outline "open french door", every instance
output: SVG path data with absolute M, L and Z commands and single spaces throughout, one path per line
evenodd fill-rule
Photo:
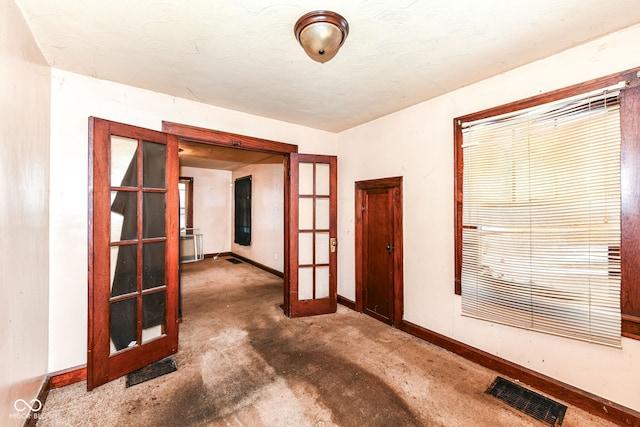
M 177 137 L 164 133 L 94 118 L 89 119 L 89 271 L 87 384 L 89 390 L 175 353 L 178 348 L 178 174 L 179 169 Z
M 285 277 L 289 284 L 285 288 L 285 311 L 288 316 L 295 317 L 334 313 L 337 307 L 337 242 L 336 238 L 337 224 L 337 157 L 333 156 L 300 154 L 292 153 L 289 157 L 289 173 L 290 177 L 288 192 L 289 201 L 288 224 L 288 260 Z

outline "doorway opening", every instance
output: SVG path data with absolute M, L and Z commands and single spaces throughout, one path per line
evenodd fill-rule
M 258 156 L 258 160 L 252 163 L 277 163 L 280 168 L 280 175 L 283 180 L 277 198 L 281 193 L 283 203 L 275 214 L 283 225 L 282 235 L 267 240 L 282 242 L 282 251 L 268 251 L 267 256 L 272 256 L 281 262 L 284 285 L 283 305 L 285 314 L 291 317 L 333 313 L 337 307 L 337 156 L 297 154 L 298 147 L 294 145 L 169 122 L 163 122 L 163 132 L 179 137 L 182 158 L 189 149 L 209 151 L 206 155 L 200 156 L 199 162 L 217 158 L 228 162 L 240 156 L 243 162 L 249 162 L 244 156 Z M 245 250 L 255 249 L 233 242 L 231 251 L 243 258 Z M 243 174 L 252 175 L 254 188 L 259 188 L 255 172 L 243 169 Z M 252 233 L 257 231 L 258 221 L 252 221 Z M 256 258 L 252 255 L 246 256 L 247 260 Z M 259 263 L 253 263 L 260 267 L 265 267 Z

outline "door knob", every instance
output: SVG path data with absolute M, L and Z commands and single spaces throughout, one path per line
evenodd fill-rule
M 387 250 L 390 255 L 394 249 L 394 245 L 392 244 L 388 244 L 386 247 Z

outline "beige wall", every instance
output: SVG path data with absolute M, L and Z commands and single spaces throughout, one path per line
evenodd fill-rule
M 87 321 L 87 163 L 88 154 L 87 133 L 89 115 L 153 129 L 160 130 L 162 120 L 177 122 L 298 145 L 300 152 L 323 154 L 336 154 L 336 139 L 335 134 L 211 106 L 166 95 L 53 69 L 52 86 L 51 167 L 51 215 L 50 246 L 52 254 L 50 293 L 50 328 L 49 371 L 54 372 L 86 363 Z
M 284 272 L 284 166 L 282 162 L 277 164 L 258 164 L 245 167 L 233 172 L 233 180 L 246 176 L 252 175 L 252 237 L 250 246 L 244 246 L 233 243 L 234 238 L 233 221 L 230 237 L 233 252 L 280 272 Z
M 232 210 L 231 188 L 232 184 L 232 171 L 187 167 L 181 167 L 180 176 L 193 177 L 193 225 L 203 236 L 204 254 L 216 254 L 231 251 L 229 238 L 232 228 L 231 216 Z
M 640 66 L 640 58 L 637 54 L 640 25 L 478 83 L 339 134 L 338 148 L 339 192 L 339 294 L 354 299 L 354 207 L 354 181 L 395 176 L 404 176 L 404 283 L 405 319 L 424 327 L 634 409 L 640 411 L 640 341 L 622 339 L 622 349 L 610 348 L 489 323 L 460 316 L 461 299 L 454 295 L 454 227 L 453 118 L 634 67 Z
M 50 69 L 46 64 L 18 8 L 12 0 L 0 0 L 0 152 L 0 267 L 0 345 L 2 356 L 0 367 L 0 426 L 22 425 L 24 420 L 14 408 L 15 399 L 23 399 L 28 402 L 36 397 L 47 372 L 49 271 L 49 151 Z

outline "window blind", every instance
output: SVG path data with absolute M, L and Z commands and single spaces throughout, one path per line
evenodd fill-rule
M 619 87 L 611 87 L 596 92 L 462 125 L 463 150 L 462 315 L 546 333 L 620 347 L 620 137 Z

